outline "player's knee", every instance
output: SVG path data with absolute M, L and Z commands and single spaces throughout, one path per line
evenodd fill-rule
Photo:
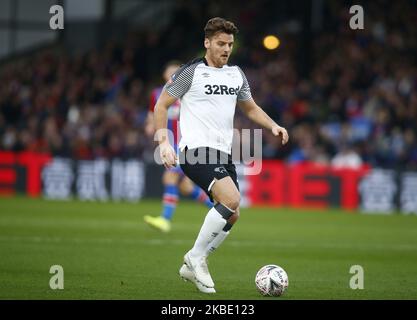
M 177 185 L 179 179 L 178 174 L 177 174 L 173 172 L 165 172 L 163 176 L 163 184 L 166 185 L 173 185 L 171 184 Z
M 192 191 L 192 186 L 190 189 L 190 186 L 186 183 L 184 182 L 186 181 L 182 181 L 179 185 L 179 189 L 180 193 L 184 196 L 188 196 Z

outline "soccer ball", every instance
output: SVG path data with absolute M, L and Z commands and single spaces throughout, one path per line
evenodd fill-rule
M 257 273 L 255 279 L 255 283 L 258 290 L 263 296 L 281 296 L 285 292 L 288 287 L 288 276 L 284 269 L 279 266 L 270 264 L 272 265 L 264 265 Z

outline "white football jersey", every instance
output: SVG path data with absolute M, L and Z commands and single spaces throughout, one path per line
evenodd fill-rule
M 226 65 L 221 68 L 208 66 L 207 62 L 203 57 L 192 61 L 181 67 L 172 77 L 165 86 L 165 90 L 172 96 L 181 100 L 180 117 L 180 123 L 181 139 L 179 145 L 181 151 L 187 146 L 189 150 L 199 147 L 210 147 L 231 154 L 231 150 L 233 135 L 233 121 L 237 100 L 248 100 L 252 98 L 248 82 L 242 70 L 237 66 L 230 66 Z

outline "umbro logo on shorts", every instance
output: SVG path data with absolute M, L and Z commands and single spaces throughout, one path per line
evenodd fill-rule
M 223 167 L 217 167 L 213 170 L 216 172 L 223 173 L 227 173 L 227 170 Z

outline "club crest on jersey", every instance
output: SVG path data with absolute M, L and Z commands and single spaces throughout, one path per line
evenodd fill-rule
M 209 84 L 204 86 L 205 90 L 205 94 L 210 95 L 237 95 L 240 89 L 240 86 L 239 86 L 235 88 L 226 86 L 227 85 L 209 85 Z

